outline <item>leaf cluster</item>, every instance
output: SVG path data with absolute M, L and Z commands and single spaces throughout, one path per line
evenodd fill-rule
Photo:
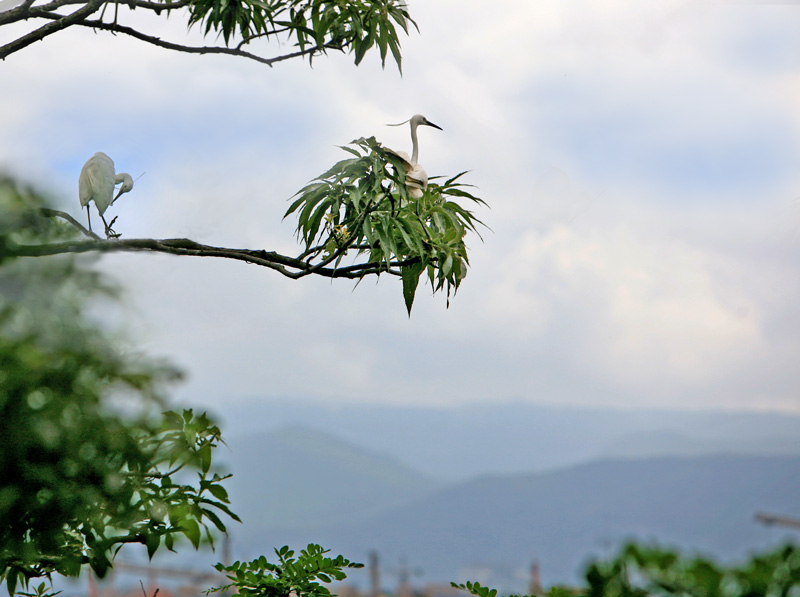
M 206 593 L 219 592 L 226 592 L 234 589 L 236 593 L 245 597 L 289 597 L 293 595 L 297 597 L 328 597 L 332 595 L 329 589 L 320 583 L 329 583 L 333 581 L 340 581 L 346 578 L 346 569 L 362 568 L 363 564 L 352 562 L 339 555 L 333 558 L 326 555 L 329 551 L 316 544 L 310 544 L 297 554 L 287 546 L 274 550 L 279 562 L 272 564 L 263 556 L 249 562 L 236 562 L 228 566 L 217 564 L 215 568 L 226 575 L 231 582 L 223 586 L 211 589 Z
M 384 67 L 389 52 L 400 69 L 401 59 L 398 27 L 407 35 L 410 25 L 417 26 L 409 15 L 405 3 L 400 0 L 189 0 L 189 25 L 203 24 L 206 34 L 214 32 L 222 36 L 227 46 L 236 36 L 242 40 L 240 47 L 257 38 L 267 38 L 284 34 L 304 53 L 311 49 L 310 56 L 330 49 L 353 52 L 355 63 L 359 65 L 369 48 L 378 47 Z
M 458 182 L 464 172 L 441 183 L 431 182 L 420 198 L 410 198 L 405 182 L 404 162 L 371 137 L 356 140 L 342 149 L 354 156 L 339 162 L 300 191 L 284 216 L 296 213 L 298 218 L 297 233 L 306 246 L 301 257 L 307 260 L 311 269 L 332 266 L 340 269 L 345 257 L 350 255 L 369 266 L 368 273 L 388 272 L 402 278 L 405 303 L 410 313 L 420 276 L 426 272 L 433 292 L 446 289 L 449 304 L 450 292 L 455 293 L 467 273 L 468 253 L 465 239 L 469 231 L 478 233 L 477 226 L 483 223 L 457 201 L 485 204 L 482 200 L 465 190 L 466 185 Z

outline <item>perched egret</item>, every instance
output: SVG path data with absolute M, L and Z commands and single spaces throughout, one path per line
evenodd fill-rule
M 107 237 L 117 236 L 103 217 L 107 208 L 117 200 L 120 195 L 131 190 L 133 186 L 133 178 L 127 173 L 116 174 L 113 160 L 103 152 L 97 152 L 84 164 L 79 177 L 79 196 L 82 207 L 86 206 L 90 232 L 91 224 L 89 202 L 93 200 L 104 223 Z M 118 193 L 114 197 L 114 189 L 117 184 L 121 184 Z
M 410 121 L 412 145 L 412 155 L 409 157 L 407 153 L 402 151 L 396 151 L 389 149 L 388 151 L 403 160 L 406 187 L 409 197 L 419 199 L 427 188 L 428 184 L 428 177 L 424 168 L 418 163 L 419 153 L 419 146 L 417 132 L 417 128 L 421 125 L 430 126 L 437 129 L 442 130 L 439 126 L 427 120 L 425 116 L 417 114 L 410 119 L 401 123 L 390 125 L 388 126 L 402 126 Z

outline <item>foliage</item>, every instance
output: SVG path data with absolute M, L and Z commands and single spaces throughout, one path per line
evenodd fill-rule
M 553 587 L 546 593 L 548 597 L 567 597 L 571 595 L 584 595 L 588 597 L 671 597 L 785 597 L 800 593 L 800 547 L 788 545 L 765 554 L 755 555 L 743 565 L 726 567 L 702 557 L 686 557 L 675 551 L 658 547 L 630 544 L 625 546 L 617 557 L 608 561 L 598 561 L 590 564 L 586 573 L 586 586 L 573 588 Z M 451 583 L 454 587 L 464 590 L 477 597 L 496 597 L 497 591 L 476 583 L 468 582 L 464 584 Z
M 409 15 L 405 3 L 399 0 L 192 0 L 189 4 L 189 24 L 204 23 L 206 35 L 212 30 L 222 35 L 227 45 L 237 33 L 244 41 L 285 33 L 296 40 L 296 44 L 302 52 L 311 46 L 323 52 L 327 49 L 349 50 L 355 54 L 355 63 L 359 64 L 368 50 L 375 45 L 379 49 L 384 66 L 389 51 L 398 67 L 402 67 L 397 25 L 408 35 L 409 24 L 416 25 Z
M 354 156 L 339 162 L 300 191 L 284 217 L 296 212 L 298 217 L 297 234 L 305 244 L 304 258 L 319 258 L 316 268 L 331 265 L 338 269 L 347 254 L 364 255 L 369 263 L 378 266 L 376 270 L 399 274 L 402 278 L 404 296 L 409 315 L 421 274 L 427 272 L 433 292 L 446 288 L 448 301 L 451 293 L 456 291 L 467 273 L 468 259 L 465 237 L 469 231 L 477 232 L 478 219 L 454 199 L 463 199 L 484 205 L 482 200 L 464 190 L 465 185 L 458 182 L 464 172 L 441 183 L 431 182 L 421 198 L 412 200 L 407 193 L 402 160 L 371 137 L 356 140 L 343 149 Z
M 330 551 L 315 544 L 310 544 L 297 555 L 287 546 L 275 550 L 278 560 L 278 564 L 270 564 L 264 556 L 249 562 L 236 562 L 228 567 L 220 563 L 215 566 L 217 570 L 224 573 L 231 582 L 226 585 L 212 589 L 206 592 L 224 592 L 233 590 L 244 597 L 289 597 L 293 594 L 297 597 L 328 597 L 332 595 L 329 589 L 317 581 L 328 583 L 334 580 L 340 581 L 346 578 L 345 568 L 362 568 L 363 564 L 351 562 L 340 555 L 333 558 L 324 555 Z
M 591 565 L 586 574 L 589 595 L 596 596 L 616 597 L 644 595 L 668 596 L 679 595 L 702 597 L 728 597 L 743 596 L 752 597 L 783 596 L 800 591 L 800 548 L 790 545 L 766 554 L 753 556 L 745 565 L 734 567 L 723 567 L 704 557 L 682 557 L 677 552 L 657 547 L 649 547 L 632 544 L 625 547 L 619 557 L 610 562 L 596 562 Z
M 62 235 L 63 225 L 35 215 L 32 208 L 43 204 L 39 196 L 7 179 L 0 181 L 0 397 L 0 479 L 0 577 L 12 595 L 18 585 L 28 586 L 31 579 L 56 573 L 73 576 L 87 563 L 101 577 L 109 568 L 113 557 L 124 543 L 143 543 L 151 555 L 162 546 L 171 550 L 178 535 L 187 537 L 196 548 L 204 536 L 211 540 L 210 529 L 226 530 L 220 515 L 234 516 L 228 508 L 228 496 L 212 466 L 212 450 L 220 441 L 220 431 L 206 415 L 187 410 L 156 415 L 163 406 L 162 386 L 179 377 L 174 369 L 136 355 L 89 317 L 99 297 L 114 298 L 115 290 L 104 278 L 70 255 L 47 260 L 17 260 L 5 257 L 2 249 L 31 236 L 51 240 Z
M 478 582 L 467 581 L 466 583 L 458 584 L 454 582 L 450 582 L 452 587 L 463 590 L 477 597 L 497 597 L 497 589 L 493 589 L 482 585 Z

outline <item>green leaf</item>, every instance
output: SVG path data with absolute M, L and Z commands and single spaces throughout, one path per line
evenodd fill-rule
M 11 568 L 6 573 L 5 580 L 8 592 L 10 597 L 13 597 L 16 589 L 18 577 L 19 573 L 17 569 Z
M 227 491 L 222 485 L 216 484 L 211 484 L 208 488 L 212 495 L 216 498 L 226 503 L 229 503 L 229 496 Z
M 401 272 L 402 272 L 403 294 L 405 303 L 409 317 L 410 317 L 413 304 L 421 273 L 425 270 L 425 265 L 421 262 L 402 267 Z
M 149 559 L 151 559 L 158 549 L 160 545 L 161 538 L 158 534 L 154 533 L 148 533 L 145 539 L 145 542 Z
M 179 526 L 183 533 L 191 542 L 195 549 L 198 549 L 200 544 L 201 534 L 200 528 L 196 520 L 192 518 L 184 518 L 180 521 Z
M 200 460 L 201 469 L 203 473 L 207 473 L 210 469 L 212 458 L 212 448 L 211 444 L 204 444 L 198 451 L 198 453 Z

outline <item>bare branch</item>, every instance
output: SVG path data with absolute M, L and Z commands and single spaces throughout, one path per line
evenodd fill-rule
M 156 252 L 177 255 L 205 257 L 216 257 L 241 261 L 272 269 L 289 278 L 297 279 L 313 273 L 324 277 L 335 278 L 357 279 L 370 274 L 385 273 L 390 269 L 413 263 L 415 259 L 386 264 L 376 263 L 361 263 L 339 268 L 318 267 L 296 258 L 265 250 L 236 249 L 204 245 L 188 239 L 125 239 L 99 240 L 91 239 L 32 245 L 6 245 L 0 254 L 0 260 L 9 257 L 40 257 L 60 254 L 96 252 L 102 253 L 113 252 Z
M 81 4 L 85 4 L 87 0 L 54 0 L 48 3 L 36 6 L 30 9 L 30 16 L 35 17 L 40 12 L 44 13 L 53 11 L 64 6 Z
M 269 58 L 264 57 L 236 48 L 213 46 L 187 46 L 167 41 L 157 37 L 148 35 L 130 27 L 112 23 L 106 23 L 99 20 L 84 20 L 69 23 L 87 27 L 125 34 L 159 47 L 181 52 L 197 54 L 223 54 L 244 57 L 269 66 L 293 58 L 311 55 L 331 49 L 340 49 L 336 43 L 330 42 L 322 46 L 315 46 L 280 56 Z M 57 24 L 64 17 L 56 13 L 36 13 L 37 17 L 56 20 Z M 0 59 L 17 50 L 13 49 L 5 54 L 0 53 Z M 101 3 L 106 0 L 99 0 Z
M 66 220 L 86 236 L 95 240 L 101 240 L 101 238 L 89 230 L 85 228 L 69 214 L 65 212 L 48 208 L 40 208 L 39 211 L 44 217 L 60 217 Z
M 132 7 L 153 10 L 157 14 L 164 10 L 168 11 L 186 7 L 191 4 L 186 0 L 176 0 L 169 2 L 155 2 L 144 0 L 128 0 L 127 3 Z
M 82 24 L 84 19 L 99 9 L 99 8 L 106 0 L 89 0 L 85 5 L 68 15 L 56 15 L 55 20 L 5 45 L 0 47 L 0 59 L 4 59 L 11 54 L 24 48 L 35 42 L 75 24 Z M 30 4 L 26 6 L 23 4 L 26 13 L 29 12 Z
M 28 18 L 29 10 L 35 0 L 25 0 L 23 3 L 13 8 L 0 13 L 0 25 L 24 20 Z

